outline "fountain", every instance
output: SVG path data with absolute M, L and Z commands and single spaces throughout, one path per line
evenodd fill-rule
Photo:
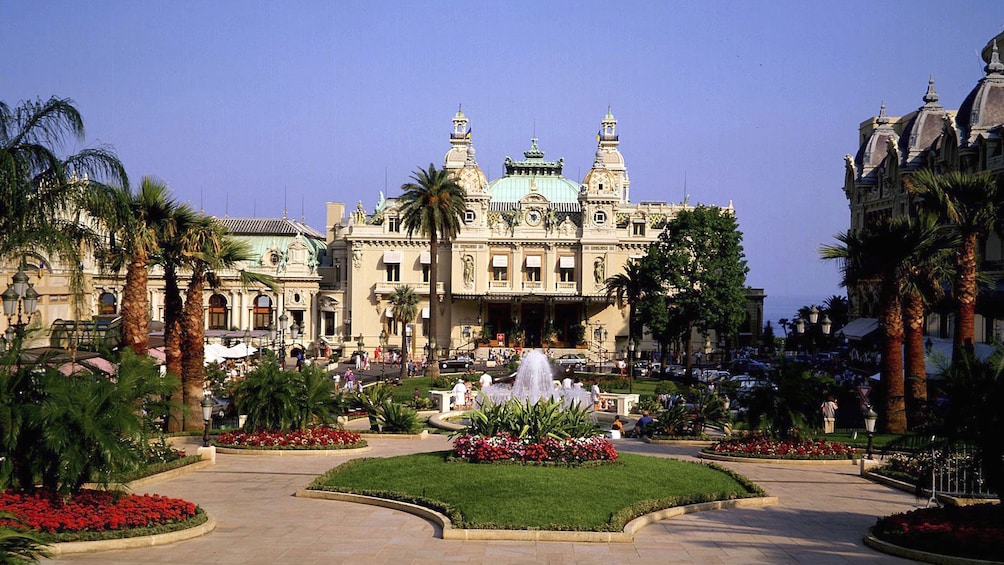
M 565 408 L 576 404 L 584 408 L 591 408 L 590 394 L 577 383 L 573 386 L 569 378 L 560 386 L 553 380 L 551 364 L 545 354 L 536 349 L 527 353 L 522 359 L 513 384 L 498 384 L 486 386 L 478 396 L 476 402 L 479 408 L 486 397 L 492 403 L 497 405 L 513 400 L 525 403 L 535 404 L 541 400 L 560 400 Z

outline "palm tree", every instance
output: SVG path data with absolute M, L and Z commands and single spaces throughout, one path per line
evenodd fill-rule
M 410 237 L 416 232 L 420 235 L 430 237 L 430 286 L 429 301 L 430 307 L 429 328 L 429 376 L 436 377 L 439 371 L 437 362 L 438 282 L 438 249 L 440 241 L 447 243 L 460 232 L 462 224 L 461 220 L 466 209 L 466 192 L 446 170 L 437 170 L 431 162 L 427 171 L 418 168 L 411 177 L 415 182 L 403 184 L 401 188 L 405 193 L 399 198 L 402 223 Z
M 188 205 L 182 204 L 174 209 L 169 220 L 162 225 L 164 231 L 160 236 L 160 252 L 158 260 L 164 271 L 164 319 L 165 365 L 168 373 L 179 378 L 182 374 L 182 333 L 181 322 L 184 306 L 179 283 L 179 270 L 185 265 L 184 244 L 190 237 L 189 232 L 197 227 L 199 215 Z M 184 404 L 184 391 L 179 388 L 172 396 L 174 410 L 167 422 L 167 431 L 173 432 L 182 431 L 183 427 L 182 408 Z
M 944 246 L 940 249 L 933 249 L 930 255 L 917 257 L 915 262 L 906 269 L 903 284 L 903 311 L 905 331 L 906 391 L 906 403 L 908 423 L 912 430 L 924 423 L 927 403 L 927 383 L 924 338 L 924 317 L 927 307 L 938 302 L 944 298 L 945 282 L 951 278 L 951 255 L 955 253 L 958 245 L 958 239 L 952 232 L 943 232 Z M 934 223 L 934 218 L 926 220 Z
M 392 313 L 395 320 L 401 323 L 403 328 L 414 320 L 417 314 L 417 306 L 419 298 L 412 287 L 407 285 L 398 285 L 388 299 L 392 306 Z M 400 373 L 400 378 L 403 379 L 407 376 L 408 345 L 407 340 L 407 332 L 402 330 L 402 351 Z
M 608 301 L 614 296 L 619 309 L 623 309 L 627 305 L 629 310 L 628 321 L 628 342 L 635 342 L 635 332 L 637 323 L 636 316 L 636 305 L 652 287 L 652 278 L 645 269 L 640 261 L 631 258 L 624 266 L 624 272 L 611 276 L 603 282 Z
M 252 260 L 252 254 L 248 243 L 231 237 L 223 226 L 212 217 L 201 216 L 194 227 L 188 233 L 183 252 L 191 274 L 186 293 L 184 309 L 181 319 L 182 351 L 182 381 L 184 404 L 188 409 L 183 417 L 185 430 L 200 429 L 202 425 L 200 404 L 203 396 L 205 375 L 204 364 L 204 343 L 205 335 L 204 292 L 207 284 L 215 288 L 219 281 L 215 271 L 233 268 L 238 262 Z M 273 279 L 268 276 L 242 270 L 237 273 L 243 286 L 258 283 L 275 288 Z
M 994 177 L 989 173 L 964 173 L 956 171 L 941 174 L 925 169 L 915 173 L 905 181 L 910 194 L 917 196 L 922 207 L 938 216 L 941 221 L 957 230 L 961 241 L 955 256 L 956 268 L 953 293 L 958 311 L 956 319 L 952 358 L 958 359 L 960 352 L 964 350 L 971 354 L 974 350 L 975 316 L 975 305 L 977 296 L 978 246 L 979 239 L 986 237 L 1004 218 L 1001 212 L 1002 194 Z
M 903 355 L 904 330 L 902 300 L 906 280 L 911 266 L 949 246 L 951 235 L 928 219 L 922 218 L 915 221 L 907 218 L 899 218 L 875 224 L 861 231 L 840 233 L 836 237 L 840 245 L 820 247 L 821 257 L 839 261 L 843 277 L 842 286 L 873 284 L 879 287 L 879 312 L 880 326 L 885 336 L 882 363 L 882 381 L 885 392 L 885 405 L 884 413 L 887 431 L 891 433 L 905 433 L 907 429 L 904 394 Z
M 126 262 L 126 278 L 121 306 L 123 345 L 131 348 L 139 355 L 146 355 L 148 346 L 150 311 L 148 287 L 150 261 L 159 251 L 161 237 L 172 214 L 177 205 L 169 196 L 169 190 L 163 182 L 148 176 L 143 178 L 136 194 L 124 187 L 116 191 L 116 198 L 112 205 L 114 211 L 103 218 L 118 246 L 111 258 L 112 268 L 118 270 L 122 262 Z
M 28 251 L 43 253 L 72 265 L 80 265 L 84 252 L 101 248 L 102 239 L 96 224 L 87 220 L 84 214 L 99 218 L 101 204 L 105 202 L 111 185 L 128 186 L 126 171 L 108 148 L 90 148 L 66 157 L 55 154 L 60 147 L 84 139 L 83 121 L 72 100 L 53 97 L 47 101 L 25 101 L 13 108 L 0 101 L 0 203 L 0 235 L 0 258 L 14 258 Z M 76 306 L 82 305 L 83 289 L 83 271 L 70 268 L 70 284 Z

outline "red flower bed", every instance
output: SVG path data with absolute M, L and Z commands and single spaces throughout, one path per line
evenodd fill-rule
M 90 531 L 96 532 L 156 526 L 185 521 L 196 515 L 196 505 L 188 501 L 155 495 L 132 495 L 105 491 L 84 490 L 66 499 L 57 494 L 39 491 L 34 494 L 7 492 L 0 495 L 0 509 L 22 519 L 31 530 L 47 533 L 56 533 Z M 21 527 L 7 520 L 0 520 L 0 526 Z
M 268 431 L 260 430 L 252 432 L 239 431 L 235 432 L 227 432 L 220 435 L 217 441 L 220 445 L 227 446 L 281 449 L 302 449 L 335 448 L 350 446 L 354 446 L 360 443 L 362 437 L 357 433 L 349 432 L 341 429 L 323 426 L 290 431 Z
M 829 442 L 823 439 L 793 438 L 785 440 L 780 440 L 760 434 L 756 434 L 745 437 L 727 440 L 713 444 L 708 451 L 712 453 L 741 457 L 788 459 L 851 459 L 855 452 L 854 448 L 846 444 L 841 443 Z
M 899 546 L 946 555 L 976 559 L 999 560 L 1004 553 L 1004 506 L 993 504 L 983 504 L 974 506 L 919 509 L 878 519 L 873 534 L 880 539 Z
M 581 463 L 589 461 L 615 461 L 618 454 L 610 441 L 598 436 L 560 440 L 548 436 L 535 444 L 507 434 L 499 434 L 494 436 L 464 435 L 457 437 L 454 443 L 454 451 L 457 457 L 475 463 L 508 461 L 515 462 L 532 462 Z

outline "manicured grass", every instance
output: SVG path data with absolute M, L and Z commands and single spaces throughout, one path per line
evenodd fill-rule
M 583 530 L 607 531 L 620 529 L 631 518 L 657 509 L 703 501 L 759 496 L 763 492 L 747 481 L 720 468 L 670 459 L 620 453 L 617 463 L 577 467 L 504 464 L 475 464 L 447 460 L 448 451 L 378 459 L 363 459 L 349 462 L 330 471 L 315 481 L 310 488 L 374 495 L 422 503 L 445 512 L 457 527 L 478 528 Z
M 866 449 L 868 439 L 866 431 L 860 430 L 856 439 L 852 439 L 853 435 L 853 431 L 839 431 L 829 434 L 812 434 L 812 436 L 834 442 L 845 443 L 857 448 Z M 882 448 L 887 444 L 904 436 L 901 434 L 875 434 L 873 441 L 873 451 Z

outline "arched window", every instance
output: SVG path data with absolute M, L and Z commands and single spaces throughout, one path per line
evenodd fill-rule
M 258 330 L 267 329 L 271 323 L 272 319 L 272 302 L 271 298 L 265 295 L 259 295 L 255 298 L 254 305 L 254 314 L 253 312 L 254 329 Z
M 99 297 L 99 315 L 115 315 L 117 312 L 117 300 L 114 294 L 107 292 L 103 292 Z
M 209 299 L 209 322 L 208 327 L 212 330 L 221 330 L 226 329 L 228 315 L 227 300 L 223 295 L 217 294 L 213 294 Z

